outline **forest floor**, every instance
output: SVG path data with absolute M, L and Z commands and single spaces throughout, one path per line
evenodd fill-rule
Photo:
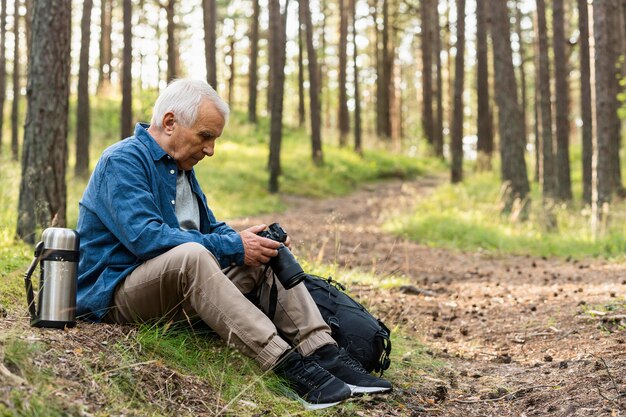
M 425 354 L 440 365 L 425 370 L 413 361 L 418 352 L 392 350 L 392 366 L 385 375 L 395 385 L 391 394 L 362 399 L 370 403 L 358 416 L 440 416 L 461 417 L 482 416 L 625 416 L 626 408 L 626 265 L 600 260 L 563 260 L 469 252 L 428 247 L 384 232 L 382 225 L 387 218 L 407 212 L 443 180 L 428 177 L 410 181 L 392 180 L 363 187 L 348 196 L 321 200 L 286 196 L 287 212 L 230 221 L 237 230 L 256 223 L 280 222 L 292 237 L 294 252 L 305 260 L 336 265 L 338 279 L 392 329 L 396 338 L 413 340 L 412 346 L 425 345 Z M 51 394 L 80 405 L 86 416 L 106 403 L 107 397 L 102 395 L 101 384 L 120 369 L 115 352 L 106 348 L 115 343 L 128 344 L 128 350 L 135 349 L 132 327 L 79 324 L 78 328 L 62 333 L 40 333 L 30 328 L 19 312 L 0 309 L 0 332 L 16 332 L 29 343 L 45 337 L 49 349 L 33 356 L 35 365 L 54 362 L 56 377 L 64 379 L 64 387 Z M 134 388 L 169 414 L 207 415 L 206 404 L 220 405 L 219 393 L 188 376 L 166 369 L 157 360 L 133 365 L 141 377 Z M 17 368 L 0 364 L 0 403 L 8 404 L 8 392 L 16 389 L 26 392 L 30 389 Z M 339 275 L 353 269 L 378 277 L 402 277 L 406 285 L 380 286 L 349 282 Z M 421 377 L 404 378 L 407 371 Z M 167 389 L 167 399 L 157 392 Z
M 390 327 L 396 326 L 403 334 L 419 339 L 429 349 L 428 353 L 447 364 L 415 386 L 406 386 L 402 380 L 394 381 L 396 388 L 387 402 L 381 398 L 371 415 L 510 416 L 625 416 L 626 410 L 626 265 L 595 259 L 582 260 L 537 258 L 526 256 L 499 255 L 432 248 L 385 233 L 380 227 L 388 217 L 405 212 L 441 182 L 436 178 L 422 178 L 411 182 L 393 181 L 367 186 L 346 197 L 323 200 L 292 198 L 287 213 L 244 219 L 235 223 L 240 225 L 279 221 L 293 238 L 295 253 L 343 268 L 357 268 L 380 277 L 404 275 L 410 284 L 389 289 L 348 283 L 350 289 Z M 395 357 L 395 361 L 411 359 Z

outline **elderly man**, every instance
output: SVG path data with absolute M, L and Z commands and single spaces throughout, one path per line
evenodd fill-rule
M 263 313 L 269 309 L 269 289 L 274 281 L 271 271 L 262 266 L 277 254 L 280 243 L 257 235 L 266 225 L 256 225 L 238 233 L 227 225 L 216 220 L 196 179 L 193 167 L 205 157 L 213 155 L 216 141 L 221 135 L 229 115 L 228 107 L 212 88 L 204 81 L 182 79 L 171 82 L 156 100 L 151 125 L 137 124 L 134 135 L 108 148 L 100 158 L 79 205 L 78 228 L 81 254 L 78 283 L 78 312 L 87 319 L 112 323 L 137 323 L 155 319 L 178 320 L 202 320 L 229 344 L 257 361 L 263 370 L 271 369 L 284 378 L 309 408 L 321 408 L 335 404 L 356 393 L 390 391 L 391 383 L 366 373 L 343 349 L 338 348 L 312 299 L 303 284 L 285 290 L 276 279 L 278 294 L 273 320 Z M 255 298 L 261 310 L 250 300 Z

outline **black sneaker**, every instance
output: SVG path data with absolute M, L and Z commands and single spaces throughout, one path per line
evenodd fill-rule
M 320 366 L 344 382 L 350 387 L 352 394 L 373 393 L 387 392 L 391 391 L 392 387 L 391 383 L 385 379 L 374 376 L 370 374 L 363 368 L 359 362 L 352 358 L 344 348 L 339 349 L 335 346 L 331 345 L 326 345 L 316 351 L 317 361 Z
M 318 365 L 314 357 L 304 357 L 295 351 L 288 354 L 278 362 L 274 369 L 274 372 L 287 380 L 289 387 L 297 393 L 303 401 L 305 408 L 313 410 L 329 407 L 337 404 L 351 396 L 351 390 L 348 385 Z

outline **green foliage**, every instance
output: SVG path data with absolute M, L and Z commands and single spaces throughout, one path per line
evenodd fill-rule
M 547 230 L 542 226 L 541 198 L 535 184 L 531 193 L 531 199 L 534 203 L 528 222 L 514 222 L 499 213 L 500 180 L 495 172 L 472 175 L 462 184 L 441 186 L 430 196 L 419 202 L 414 211 L 405 217 L 392 219 L 384 226 L 389 230 L 425 244 L 465 250 L 482 250 L 495 253 L 526 254 L 538 256 L 555 256 L 579 258 L 590 256 L 623 257 L 626 252 L 626 202 L 616 202 L 612 208 L 612 221 L 607 235 L 594 241 L 589 228 L 590 210 L 577 204 L 556 206 L 554 210 L 557 218 L 558 230 Z M 574 178 L 580 178 L 577 173 Z

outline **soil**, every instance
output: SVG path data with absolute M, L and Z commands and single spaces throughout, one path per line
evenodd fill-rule
M 280 222 L 292 237 L 294 254 L 313 261 L 336 264 L 339 271 L 355 269 L 380 277 L 403 276 L 409 284 L 386 289 L 348 282 L 351 291 L 401 337 L 424 344 L 423 351 L 410 351 L 399 357 L 392 352 L 392 367 L 386 374 L 395 385 L 390 395 L 365 397 L 356 401 L 371 401 L 367 411 L 339 411 L 343 415 L 394 416 L 626 416 L 626 266 L 601 260 L 544 259 L 525 256 L 506 256 L 433 248 L 385 233 L 380 226 L 391 216 L 408 211 L 443 180 L 434 177 L 408 181 L 395 180 L 367 186 L 345 197 L 320 200 L 286 197 L 287 212 L 229 221 L 238 230 L 257 223 Z M 109 341 L 128 340 L 128 349 L 133 349 L 131 328 L 80 323 L 79 328 L 65 332 L 49 351 L 61 364 L 57 374 L 68 382 L 69 390 L 53 393 L 84 405 L 85 415 L 102 401 L 96 381 L 105 382 L 108 375 L 123 373 L 104 349 Z M 181 375 L 154 361 L 136 364 L 136 371 L 152 374 L 151 384 L 138 384 L 139 397 L 175 414 L 207 415 L 207 404 L 219 409 L 218 394 L 195 378 Z M 20 373 L 0 361 L 0 401 L 6 402 L 7 389 L 27 389 Z M 0 330 L 24 331 L 25 338 L 49 337 L 27 327 L 25 320 L 10 312 L 0 323 Z M 85 357 L 92 357 L 100 372 L 90 386 L 71 382 Z M 444 364 L 434 368 L 423 357 Z M 402 378 L 410 371 L 412 378 Z
M 341 268 L 357 268 L 380 277 L 405 276 L 411 284 L 387 290 L 351 284 L 350 289 L 388 325 L 397 326 L 403 333 L 419 340 L 427 347 L 427 354 L 448 364 L 415 386 L 405 386 L 402 380 L 393 381 L 397 388 L 387 400 L 379 399 L 372 414 L 383 415 L 498 416 L 625 416 L 626 409 L 626 265 L 599 260 L 548 259 L 525 256 L 498 256 L 486 253 L 473 253 L 433 248 L 386 233 L 380 227 L 390 216 L 406 212 L 442 181 L 438 178 L 423 178 L 416 181 L 394 181 L 368 186 L 346 197 L 321 200 L 289 198 L 290 209 L 285 214 L 260 216 L 233 222 L 237 226 L 279 221 L 294 239 L 293 250 L 298 255 L 336 265 Z M 410 363 L 413 359 L 410 352 L 399 360 Z

